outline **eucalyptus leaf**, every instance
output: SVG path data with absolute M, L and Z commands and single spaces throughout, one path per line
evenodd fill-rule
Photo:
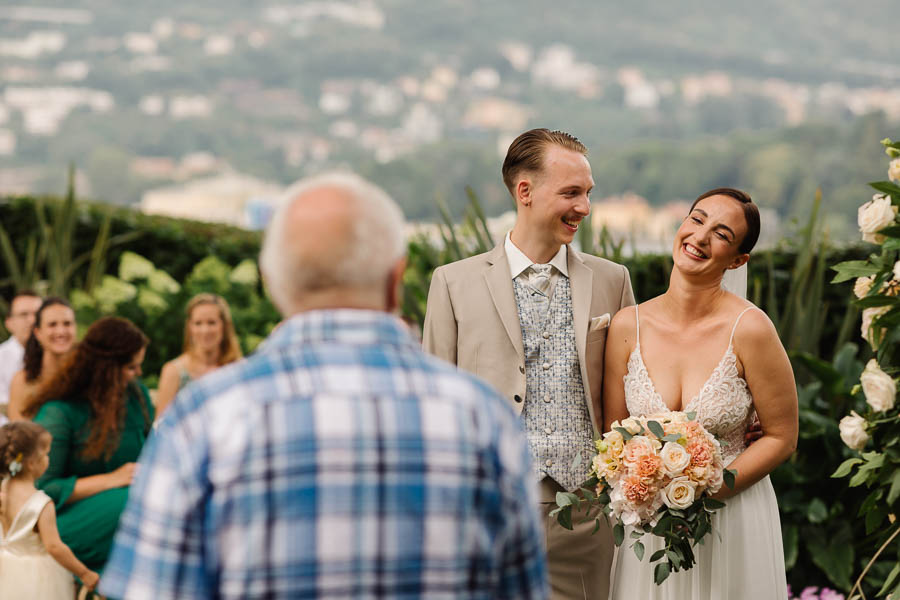
M 657 438 L 661 438 L 665 437 L 665 433 L 663 427 L 657 421 L 651 420 L 646 424 L 650 430 Z
M 723 480 L 725 484 L 730 489 L 734 489 L 735 483 L 735 478 L 738 472 L 734 469 L 723 469 Z
M 632 439 L 633 435 L 626 429 L 622 427 L 615 427 L 614 430 L 620 433 L 626 441 L 628 441 Z
M 625 536 L 624 527 L 621 523 L 616 523 L 612 530 L 614 541 L 616 546 L 621 546 L 624 540 L 624 534 Z
M 656 566 L 654 573 L 654 580 L 657 585 L 661 585 L 669 576 L 670 572 L 670 567 L 668 563 L 661 563 Z
M 635 554 L 639 561 L 642 561 L 644 555 L 645 549 L 643 544 L 639 541 L 634 543 L 633 548 Z

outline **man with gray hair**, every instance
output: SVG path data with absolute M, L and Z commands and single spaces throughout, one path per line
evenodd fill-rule
M 286 320 L 256 354 L 192 383 L 178 395 L 145 447 L 100 588 L 103 594 L 123 599 L 260 598 L 546 598 L 547 586 L 542 534 L 527 442 L 513 410 L 485 383 L 423 353 L 395 312 L 404 262 L 403 214 L 381 189 L 351 174 L 332 174 L 306 180 L 291 188 L 266 233 L 259 262 L 271 296 Z

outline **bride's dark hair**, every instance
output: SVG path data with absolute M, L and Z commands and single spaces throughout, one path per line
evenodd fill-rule
M 750 195 L 738 189 L 724 187 L 710 190 L 698 196 L 691 206 L 688 214 L 693 211 L 697 203 L 706 198 L 714 196 L 728 196 L 738 201 L 741 205 L 747 225 L 747 231 L 738 248 L 739 254 L 745 254 L 750 253 L 758 240 L 760 232 L 760 214 L 758 208 L 753 202 Z

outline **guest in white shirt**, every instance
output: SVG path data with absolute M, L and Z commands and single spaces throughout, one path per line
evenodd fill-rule
M 53 377 L 76 341 L 76 324 L 74 312 L 68 302 L 58 297 L 48 297 L 41 305 L 36 314 L 31 334 L 25 344 L 22 369 L 14 375 L 10 388 L 8 415 L 10 420 L 32 419 L 34 415 L 30 405 L 32 396 L 39 386 Z
M 4 322 L 5 327 L 10 332 L 10 337 L 0 345 L 0 424 L 6 421 L 6 406 L 9 400 L 10 385 L 15 373 L 21 369 L 25 343 L 31 333 L 37 311 L 41 304 L 41 297 L 32 291 L 23 290 L 15 294 L 10 303 L 10 311 Z

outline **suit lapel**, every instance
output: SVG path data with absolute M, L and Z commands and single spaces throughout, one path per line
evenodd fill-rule
M 487 260 L 490 265 L 484 274 L 485 280 L 495 308 L 519 358 L 524 358 L 524 349 L 518 312 L 508 263 L 502 241 L 487 255 Z
M 592 293 L 592 283 L 593 273 L 591 269 L 584 265 L 582 260 L 570 245 L 567 252 L 567 260 L 572 299 L 573 319 L 576 346 L 580 363 L 584 371 L 585 359 L 585 348 L 589 324 Z M 587 380 L 585 379 L 585 388 L 587 388 Z

